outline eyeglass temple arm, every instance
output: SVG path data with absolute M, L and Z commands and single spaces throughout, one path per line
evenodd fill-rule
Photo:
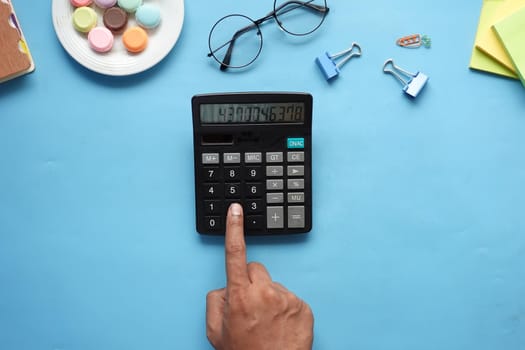
M 220 66 L 220 70 L 225 70 L 228 68 L 231 61 L 231 57 L 235 41 L 242 35 L 248 32 L 254 28 L 256 28 L 258 23 L 254 24 L 252 24 L 245 27 L 239 30 L 233 34 L 232 38 L 227 44 L 229 45 Z M 257 31 L 257 35 L 260 35 L 259 31 Z
M 279 11 L 285 7 L 291 4 L 297 4 L 298 6 L 291 8 L 284 12 L 285 13 L 299 7 L 305 6 L 308 9 L 322 13 L 327 13 L 329 12 L 329 8 L 327 7 L 315 4 L 310 3 L 315 0 L 304 1 L 292 0 L 291 0 L 286 2 L 285 2 L 276 8 L 269 14 L 267 15 L 271 16 L 275 15 Z

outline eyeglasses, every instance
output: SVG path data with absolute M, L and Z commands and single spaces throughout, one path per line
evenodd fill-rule
M 210 32 L 208 42 L 210 51 L 207 57 L 213 57 L 220 65 L 221 71 L 230 68 L 242 68 L 248 66 L 256 60 L 262 50 L 263 40 L 260 25 L 273 18 L 283 31 L 294 36 L 304 36 L 310 34 L 319 28 L 323 22 L 329 10 L 325 0 L 309 0 L 305 1 L 289 0 L 274 0 L 274 10 L 261 18 L 254 20 L 247 16 L 239 14 L 232 14 L 221 18 L 215 23 Z M 232 54 L 235 46 L 235 56 Z

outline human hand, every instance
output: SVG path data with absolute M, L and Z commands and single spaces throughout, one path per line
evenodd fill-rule
M 252 262 L 247 265 L 246 248 L 244 237 L 242 207 L 238 204 L 232 204 L 228 209 L 225 240 L 225 252 L 227 283 L 225 288 L 208 292 L 207 299 L 206 317 L 207 323 L 207 337 L 216 350 L 302 350 L 311 349 L 313 340 L 313 315 L 309 306 L 279 283 L 273 282 L 267 270 L 262 264 Z

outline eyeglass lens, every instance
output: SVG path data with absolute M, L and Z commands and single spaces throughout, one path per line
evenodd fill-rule
M 326 1 L 322 0 L 299 1 L 277 0 L 274 3 L 275 16 L 280 27 L 291 35 L 306 35 L 311 33 L 317 29 L 323 22 L 327 12 Z
M 262 48 L 262 36 L 259 31 L 259 27 L 249 17 L 241 15 L 229 15 L 219 20 L 212 29 L 209 39 L 210 52 L 218 62 L 232 68 L 240 68 L 248 65 L 256 59 Z M 229 62 L 224 61 L 228 56 Z M 228 55 L 228 50 L 232 51 Z

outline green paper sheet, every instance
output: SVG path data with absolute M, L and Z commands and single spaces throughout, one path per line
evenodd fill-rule
M 495 31 L 512 61 L 523 85 L 525 86 L 525 12 L 525 8 L 523 8 L 494 25 L 493 30 Z

